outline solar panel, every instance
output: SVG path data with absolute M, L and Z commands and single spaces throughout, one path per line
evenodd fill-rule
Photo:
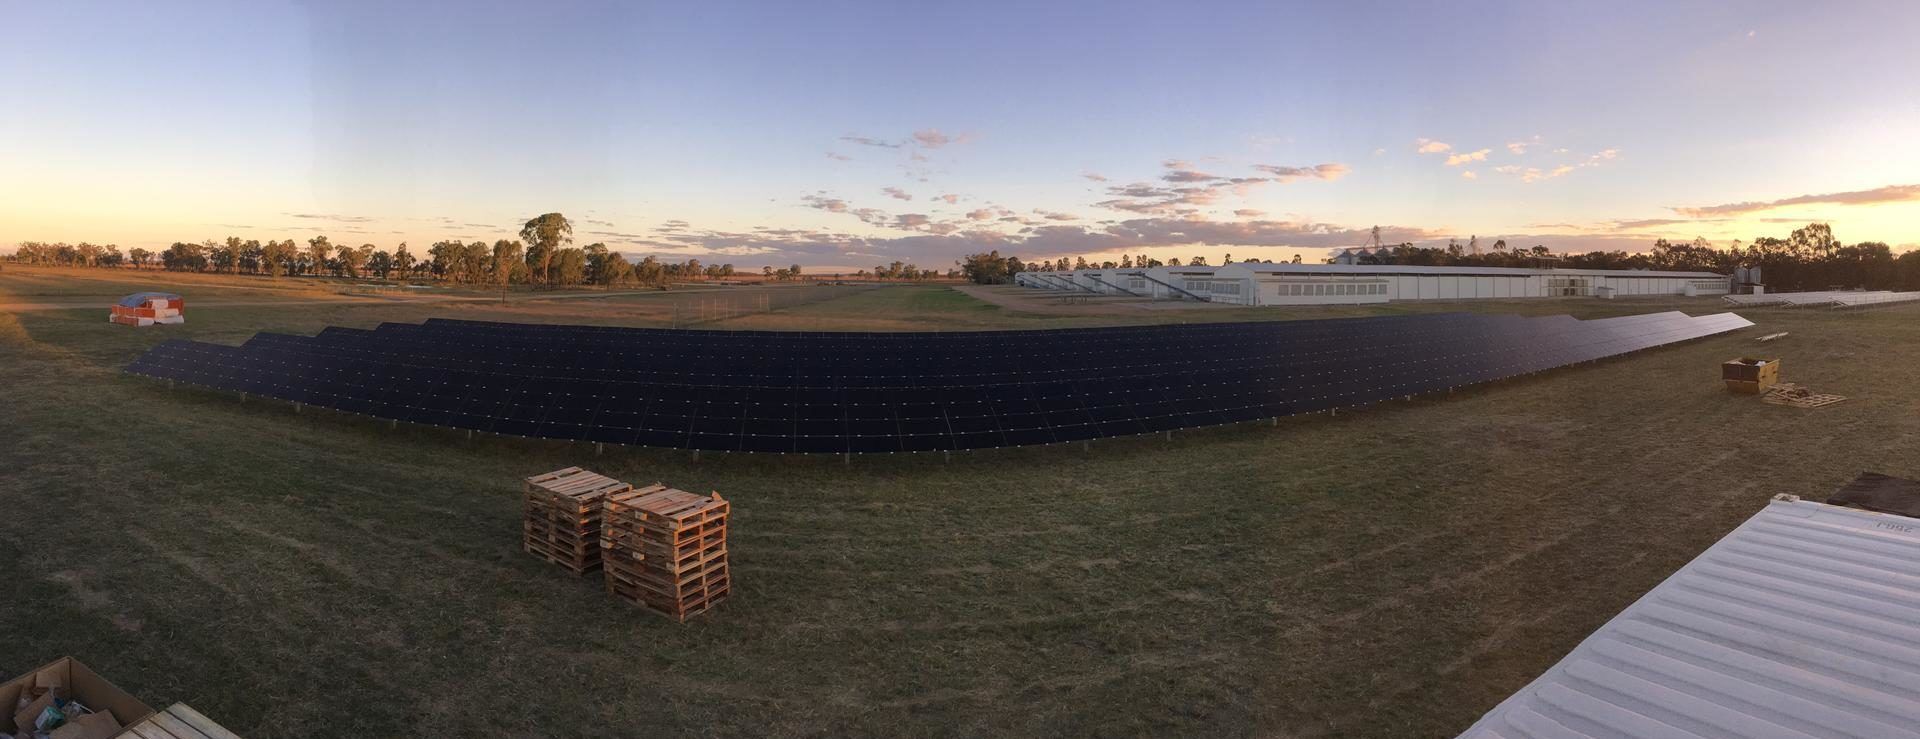
M 421 324 L 385 323 L 371 330 L 329 328 L 312 337 L 263 332 L 237 347 L 182 341 L 165 341 L 127 367 L 131 373 L 414 423 L 530 437 L 722 451 L 821 453 L 919 452 L 1045 444 L 1152 433 L 1322 411 L 1506 378 L 1751 326 L 1731 313 L 1695 317 L 1669 312 L 1595 320 L 1466 313 L 1297 321 L 986 332 L 928 333 L 706 331 L 430 320 Z

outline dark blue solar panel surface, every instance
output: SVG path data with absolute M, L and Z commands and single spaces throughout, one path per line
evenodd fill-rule
M 1595 320 L 1466 313 L 1302 321 L 963 333 L 848 333 L 705 331 L 430 320 L 423 324 L 383 324 L 372 330 L 329 328 L 312 337 L 261 332 L 239 347 L 176 340 L 161 344 L 128 366 L 128 372 L 403 421 L 521 436 L 725 451 L 828 453 L 935 451 L 1057 443 L 1221 424 L 1320 411 L 1505 378 L 1751 326 L 1731 312 L 1697 317 L 1671 312 Z

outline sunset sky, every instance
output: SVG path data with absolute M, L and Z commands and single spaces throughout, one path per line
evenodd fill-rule
M 1822 219 L 1844 240 L 1920 246 L 1920 2 L 1681 2 L 1235 3 L 415 3 L 247 2 L 3 2 L 0 13 L 0 252 L 23 240 L 115 243 L 125 248 L 229 236 L 423 246 L 440 239 L 509 239 L 527 217 L 558 210 L 576 221 L 576 240 L 669 259 L 853 269 L 896 260 L 943 268 L 963 254 L 992 248 L 1027 258 L 1133 254 L 1321 259 L 1329 247 L 1361 244 L 1374 224 L 1392 241 L 1496 240 L 1565 250 L 1644 249 L 1654 238 L 1749 240 Z

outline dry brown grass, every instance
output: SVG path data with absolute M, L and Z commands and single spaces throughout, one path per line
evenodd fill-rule
M 105 324 L 104 308 L 0 313 L 0 422 L 9 430 L 0 458 L 0 672 L 73 653 L 155 706 L 184 699 L 247 736 L 373 735 L 1221 735 L 1422 736 L 1454 733 L 1571 648 L 1584 635 L 1779 492 L 1819 495 L 1865 469 L 1920 476 L 1913 362 L 1920 359 L 1920 305 L 1860 313 L 1753 311 L 1760 329 L 1480 388 L 1339 414 L 1073 447 L 853 460 L 619 450 L 597 458 L 590 447 L 461 436 L 183 389 L 119 375 L 127 360 L 168 335 L 237 342 L 259 330 L 296 331 L 452 314 L 455 306 L 396 303 L 192 308 L 198 285 L 188 285 L 189 325 L 146 331 Z M 518 477 L 576 463 L 628 480 L 724 491 L 735 504 L 736 598 L 684 627 L 636 611 L 518 552 Z M 1141 316 L 1040 316 L 978 304 L 941 287 L 815 293 L 827 297 L 706 325 L 939 329 L 1073 325 Z M 1785 357 L 1785 378 L 1853 399 L 1806 412 L 1728 395 L 1717 386 L 1717 362 L 1759 349 Z M 459 307 L 483 318 L 662 325 L 685 295 Z M 1518 302 L 1279 312 L 1209 311 L 1232 319 L 1451 309 L 1614 314 L 1673 308 L 1715 310 L 1711 300 Z M 0 303 L 15 299 L 19 271 L 0 272 Z M 1792 337 L 1754 346 L 1751 336 L 1782 329 Z

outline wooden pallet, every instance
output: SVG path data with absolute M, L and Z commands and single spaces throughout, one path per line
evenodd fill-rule
M 601 531 L 603 573 L 608 593 L 681 622 L 712 608 L 731 591 L 726 540 L 730 504 L 718 494 L 702 496 L 656 484 L 606 496 Z
M 139 739 L 240 739 L 237 735 L 209 719 L 184 703 L 177 703 L 125 728 L 115 736 Z
M 577 575 L 583 575 L 599 568 L 601 553 L 600 542 L 604 516 L 603 502 L 607 497 L 632 490 L 631 485 L 576 467 L 568 468 L 526 478 L 524 486 L 523 550 L 558 565 Z
M 1804 408 L 1814 408 L 1828 406 L 1844 401 L 1847 397 L 1831 394 L 1815 393 L 1803 386 L 1793 383 L 1780 383 L 1771 387 L 1761 398 L 1765 403 Z

